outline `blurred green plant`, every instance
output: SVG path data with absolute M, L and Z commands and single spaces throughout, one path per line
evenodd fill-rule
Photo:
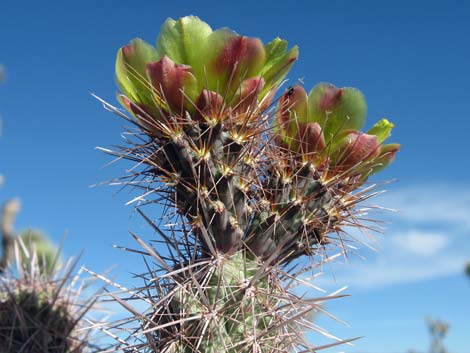
M 43 232 L 33 229 L 29 229 L 22 232 L 19 236 L 25 246 L 24 253 L 28 253 L 37 257 L 38 266 L 41 271 L 49 274 L 58 269 L 63 265 L 59 255 L 59 250 L 47 237 Z
M 430 348 L 429 353 L 448 353 L 448 351 L 444 344 L 444 339 L 448 333 L 450 327 L 449 324 L 439 319 L 427 318 L 427 324 L 430 335 L 431 342 L 430 343 Z

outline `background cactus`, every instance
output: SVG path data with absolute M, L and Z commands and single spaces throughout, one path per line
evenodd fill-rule
M 321 310 L 321 302 L 338 297 L 309 298 L 296 294 L 292 287 L 303 282 L 300 275 L 318 265 L 326 250 L 337 247 L 344 253 L 350 240 L 343 230 L 344 226 L 362 226 L 354 206 L 371 195 L 369 187 L 355 192 L 371 174 L 391 163 L 399 145 L 382 145 L 394 125 L 383 119 L 367 133 L 360 132 L 365 120 L 366 106 L 364 97 L 358 90 L 323 84 L 315 87 L 308 96 L 300 85 L 289 88 L 276 103 L 274 96 L 288 70 L 297 57 L 297 47 L 287 50 L 287 42 L 278 38 L 264 46 L 259 39 L 240 36 L 227 29 L 214 30 L 196 17 L 185 17 L 176 21 L 171 19 L 165 22 L 155 48 L 138 38 L 119 50 L 116 65 L 117 82 L 123 93 L 117 97 L 134 118 L 127 118 L 122 112 L 106 103 L 106 107 L 134 124 L 138 129 L 128 133 L 130 146 L 107 152 L 136 162 L 145 168 L 132 174 L 131 184 L 145 190 L 137 200 L 143 204 L 157 202 L 166 205 L 166 216 L 172 225 L 168 234 L 138 208 L 140 213 L 161 237 L 168 251 L 159 251 L 134 236 L 158 267 L 143 275 L 148 286 L 131 294 L 151 304 L 149 310 L 142 314 L 127 301 L 114 297 L 137 318 L 140 326 L 132 331 L 138 342 L 120 340 L 122 349 L 155 352 L 284 352 L 295 350 L 315 351 L 323 348 L 306 342 L 304 333 L 316 328 L 308 319 L 308 314 Z M 295 260 L 308 256 L 308 265 Z
M 76 289 L 73 283 L 78 279 L 71 274 L 77 262 L 70 262 L 64 272 L 60 272 L 55 269 L 56 261 L 44 268 L 43 263 L 34 248 L 34 241 L 29 250 L 21 239 L 16 244 L 15 249 L 17 266 L 15 271 L 6 271 L 0 279 L 0 352 L 5 353 L 30 352 L 60 353 L 83 352 L 89 352 L 92 347 L 88 338 L 82 318 L 94 304 L 94 299 L 83 300 L 80 288 Z M 43 247 L 43 239 L 36 238 Z

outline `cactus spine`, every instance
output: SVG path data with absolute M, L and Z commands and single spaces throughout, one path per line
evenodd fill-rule
M 163 26 L 156 48 L 138 39 L 119 50 L 116 65 L 117 82 L 122 92 L 117 98 L 133 118 L 104 102 L 105 106 L 136 126 L 126 134 L 128 146 L 106 152 L 135 162 L 142 168 L 131 175 L 130 184 L 144 190 L 138 199 L 142 205 L 156 202 L 165 205 L 171 231 L 158 228 L 157 222 L 138 209 L 160 237 L 166 249 L 157 249 L 134 236 L 157 266 L 144 275 L 147 285 L 143 290 L 133 291 L 131 297 L 142 299 L 149 304 L 149 309 L 142 314 L 126 300 L 114 297 L 136 317 L 139 326 L 133 328 L 133 340 L 120 340 L 120 347 L 126 351 L 151 352 L 270 352 L 315 351 L 322 348 L 306 341 L 304 333 L 312 330 L 321 331 L 307 319 L 310 313 L 323 310 L 320 303 L 338 297 L 309 298 L 296 294 L 293 288 L 304 272 L 316 267 L 327 249 L 339 248 L 342 253 L 350 240 L 343 230 L 343 226 L 360 225 L 355 205 L 371 196 L 369 187 L 360 188 L 368 177 L 390 163 L 400 146 L 383 144 L 394 125 L 383 119 L 367 133 L 360 132 L 366 117 L 366 100 L 358 90 L 320 83 L 307 95 L 302 86 L 290 87 L 277 101 L 274 96 L 299 53 L 296 46 L 288 50 L 287 42 L 278 38 L 265 45 L 259 39 L 241 36 L 227 29 L 213 30 L 197 17 L 190 16 L 176 20 L 168 19 Z

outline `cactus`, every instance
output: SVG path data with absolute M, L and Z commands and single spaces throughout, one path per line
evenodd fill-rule
M 113 295 L 134 317 L 139 324 L 131 332 L 136 341 L 119 339 L 120 348 L 125 351 L 152 352 L 271 352 L 314 351 L 347 341 L 338 339 L 327 346 L 318 346 L 305 340 L 304 333 L 313 330 L 333 337 L 307 320 L 310 314 L 324 310 L 321 303 L 341 296 L 334 294 L 318 298 L 307 298 L 293 290 L 296 284 L 305 284 L 303 274 L 319 266 L 331 249 L 344 254 L 351 240 L 343 229 L 347 226 L 360 226 L 363 209 L 357 210 L 357 204 L 373 195 L 366 183 L 369 176 L 387 166 L 400 148 L 397 144 L 383 145 L 394 125 L 384 118 L 365 133 L 360 131 L 365 121 L 366 107 L 364 96 L 356 89 L 320 84 L 307 93 L 299 84 L 289 88 L 276 100 L 276 93 L 298 55 L 297 47 L 288 48 L 287 41 L 277 38 L 265 45 L 259 39 L 242 36 L 225 28 L 213 31 L 208 24 L 193 16 L 177 20 L 169 19 L 163 25 L 156 48 L 137 38 L 117 52 L 116 79 L 121 92 L 117 97 L 132 117 L 103 101 L 104 106 L 136 126 L 125 135 L 128 145 L 116 150 L 103 149 L 108 153 L 138 163 L 126 183 L 143 190 L 137 210 L 159 235 L 166 249 L 159 250 L 133 235 L 143 249 L 140 253 L 151 257 L 156 266 L 143 275 L 147 285 L 142 289 L 129 292 L 126 299 Z M 161 221 L 169 223 L 169 231 L 159 228 L 158 222 L 143 212 L 142 206 L 161 202 L 167 211 Z M 131 305 L 129 298 L 138 298 L 149 304 L 149 309 L 142 313 Z
M 0 279 L 0 353 L 30 352 L 61 353 L 75 353 L 90 352 L 92 347 L 88 338 L 88 334 L 83 317 L 94 305 L 95 301 L 94 297 L 84 298 L 81 292 L 81 288 L 73 284 L 77 279 L 72 273 L 77 262 L 71 262 L 60 272 L 56 267 L 59 261 L 57 252 L 51 262 L 44 262 L 51 254 L 53 247 L 38 233 L 32 233 L 15 240 L 13 259 L 16 263 L 16 270 L 6 269 Z M 23 241 L 23 237 L 29 240 L 29 244 Z

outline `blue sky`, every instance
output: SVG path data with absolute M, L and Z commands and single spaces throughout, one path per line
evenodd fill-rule
M 4 123 L 0 143 L 0 170 L 7 180 L 0 192 L 1 201 L 18 195 L 24 204 L 16 226 L 20 229 L 30 226 L 43 229 L 57 242 L 67 233 L 65 253 L 72 256 L 85 248 L 85 264 L 98 272 L 119 264 L 118 279 L 125 283 L 132 283 L 126 274 L 145 270 L 141 258 L 111 249 L 111 244 L 134 245 L 128 234 L 130 229 L 147 240 L 152 233 L 125 203 L 136 195 L 131 191 L 104 186 L 89 188 L 94 184 L 122 175 L 129 164 L 121 163 L 105 167 L 110 158 L 95 150 L 96 146 L 108 147 L 121 142 L 122 121 L 107 112 L 90 95 L 90 91 L 115 103 L 114 62 L 116 50 L 136 36 L 153 43 L 165 18 L 196 14 L 216 28 L 227 26 L 242 34 L 260 37 L 265 42 L 278 35 L 300 46 L 300 58 L 288 77 L 294 82 L 301 78 L 308 88 L 321 81 L 360 88 L 368 98 L 368 126 L 383 116 L 397 124 L 392 139 L 404 145 L 395 163 L 379 177 L 378 181 L 396 178 L 397 182 L 387 186 L 388 192 L 373 202 L 400 211 L 376 215 L 389 221 L 383 236 L 372 242 L 379 252 L 362 249 L 348 259 L 348 265 L 338 263 L 325 269 L 325 279 L 319 280 L 329 288 L 347 285 L 354 296 L 329 304 L 330 311 L 350 324 L 348 328 L 327 320 L 320 321 L 331 332 L 342 337 L 367 336 L 353 347 L 339 348 L 331 351 L 387 353 L 400 353 L 412 348 L 426 350 L 428 342 L 424 319 L 427 315 L 438 317 L 452 324 L 447 344 L 452 353 L 467 353 L 470 322 L 469 283 L 462 274 L 465 259 L 470 258 L 470 194 L 468 144 L 470 91 L 468 87 L 470 50 L 470 3 L 465 1 L 256 1 L 219 2 L 213 1 L 75 1 L 5 1 L 0 2 L 0 61 L 6 68 L 7 81 L 0 87 L 0 112 Z M 327 281 L 333 272 L 337 282 Z

